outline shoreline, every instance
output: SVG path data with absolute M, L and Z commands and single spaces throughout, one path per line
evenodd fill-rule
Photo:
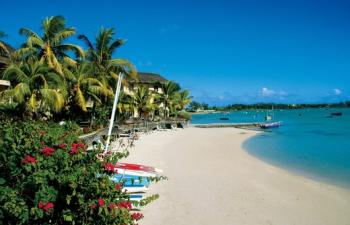
M 150 194 L 159 193 L 161 198 L 144 208 L 145 219 L 139 224 L 252 224 L 308 224 L 350 224 L 350 191 L 345 189 L 305 178 L 267 163 L 248 153 L 242 146 L 243 142 L 260 132 L 233 128 L 217 128 L 205 129 L 189 127 L 183 130 L 153 133 L 148 135 L 143 135 L 134 148 L 130 150 L 130 155 L 125 161 L 151 165 L 161 168 L 169 179 L 150 186 Z
M 250 152 L 249 148 L 244 147 L 245 142 L 249 141 L 257 135 L 259 135 L 262 133 L 259 133 L 255 135 L 251 137 L 250 137 L 243 142 L 242 143 L 242 149 L 250 156 L 257 159 L 262 162 L 282 170 L 291 175 L 304 178 L 304 179 L 311 180 L 315 182 L 343 189 L 350 192 L 350 184 L 339 181 L 337 181 L 312 174 L 308 173 L 303 170 L 299 169 L 293 169 L 293 168 L 281 165 L 273 160 L 271 159 L 264 159 L 257 156 Z M 243 128 L 238 128 L 241 129 Z

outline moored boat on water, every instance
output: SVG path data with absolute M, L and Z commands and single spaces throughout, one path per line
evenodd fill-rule
M 264 123 L 260 124 L 260 128 L 266 129 L 273 128 L 278 128 L 281 124 L 281 122 L 273 122 L 271 123 Z
M 335 113 L 331 113 L 331 116 L 342 116 L 342 112 L 333 112 Z

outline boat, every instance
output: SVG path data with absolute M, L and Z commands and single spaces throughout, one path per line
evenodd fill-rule
M 274 111 L 273 107 L 273 105 L 271 109 L 272 114 L 270 114 L 272 115 L 268 114 L 268 110 L 267 109 L 266 116 L 264 117 L 265 119 L 265 121 L 272 121 L 272 120 L 274 116 L 273 109 Z
M 147 191 L 148 189 L 147 187 L 143 186 L 138 187 L 136 186 L 123 186 L 122 190 L 123 192 L 132 193 L 143 193 Z
M 164 172 L 160 169 L 154 167 L 148 166 L 137 164 L 127 163 L 117 162 L 115 165 L 116 168 L 124 169 L 129 170 L 143 171 L 148 172 L 161 173 Z
M 331 113 L 331 116 L 342 116 L 342 112 L 333 112 L 335 113 Z
M 113 170 L 119 174 L 125 174 L 137 176 L 142 177 L 159 177 L 160 175 L 159 173 L 151 172 L 142 171 L 136 170 L 132 170 L 116 168 Z
M 271 123 L 264 123 L 260 124 L 260 128 L 266 129 L 273 128 L 278 128 L 281 124 L 281 122 L 273 122 Z
M 113 182 L 118 183 L 123 183 L 123 186 L 130 187 L 148 187 L 150 183 L 150 179 L 149 181 L 148 177 L 143 177 L 131 175 L 125 174 L 115 174 L 110 177 L 110 178 Z
M 272 120 L 272 116 L 270 115 L 266 115 L 265 117 L 265 121 L 271 121 Z
M 229 120 L 229 118 L 227 117 L 222 117 L 218 119 L 222 120 Z

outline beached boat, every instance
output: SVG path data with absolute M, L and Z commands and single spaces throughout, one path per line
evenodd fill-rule
M 150 179 L 149 181 L 148 177 L 143 177 L 131 175 L 125 174 L 115 174 L 110 177 L 110 178 L 113 182 L 118 183 L 123 183 L 123 186 L 138 187 L 148 187 L 150 183 Z
M 148 188 L 144 186 L 136 187 L 138 186 L 124 186 L 122 189 L 123 192 L 132 193 L 143 193 L 149 190 L 148 189 Z
M 131 170 L 125 169 L 115 168 L 115 172 L 117 172 L 119 174 L 125 174 L 137 176 L 142 177 L 159 177 L 160 175 L 159 173 L 153 172 L 149 172 L 137 170 Z
M 124 169 L 129 170 L 143 171 L 148 172 L 161 173 L 164 172 L 160 169 L 154 167 L 148 166 L 137 164 L 127 163 L 117 162 L 115 165 L 116 168 Z
M 281 122 L 273 122 L 271 123 L 264 123 L 260 124 L 260 128 L 266 129 L 273 128 L 278 128 L 281 124 Z

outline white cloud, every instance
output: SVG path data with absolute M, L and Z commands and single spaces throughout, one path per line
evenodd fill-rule
M 336 88 L 333 90 L 335 95 L 341 95 L 342 91 L 340 89 Z
M 268 87 L 263 87 L 260 92 L 262 95 L 267 97 L 272 96 L 276 94 L 276 91 L 266 88 Z

